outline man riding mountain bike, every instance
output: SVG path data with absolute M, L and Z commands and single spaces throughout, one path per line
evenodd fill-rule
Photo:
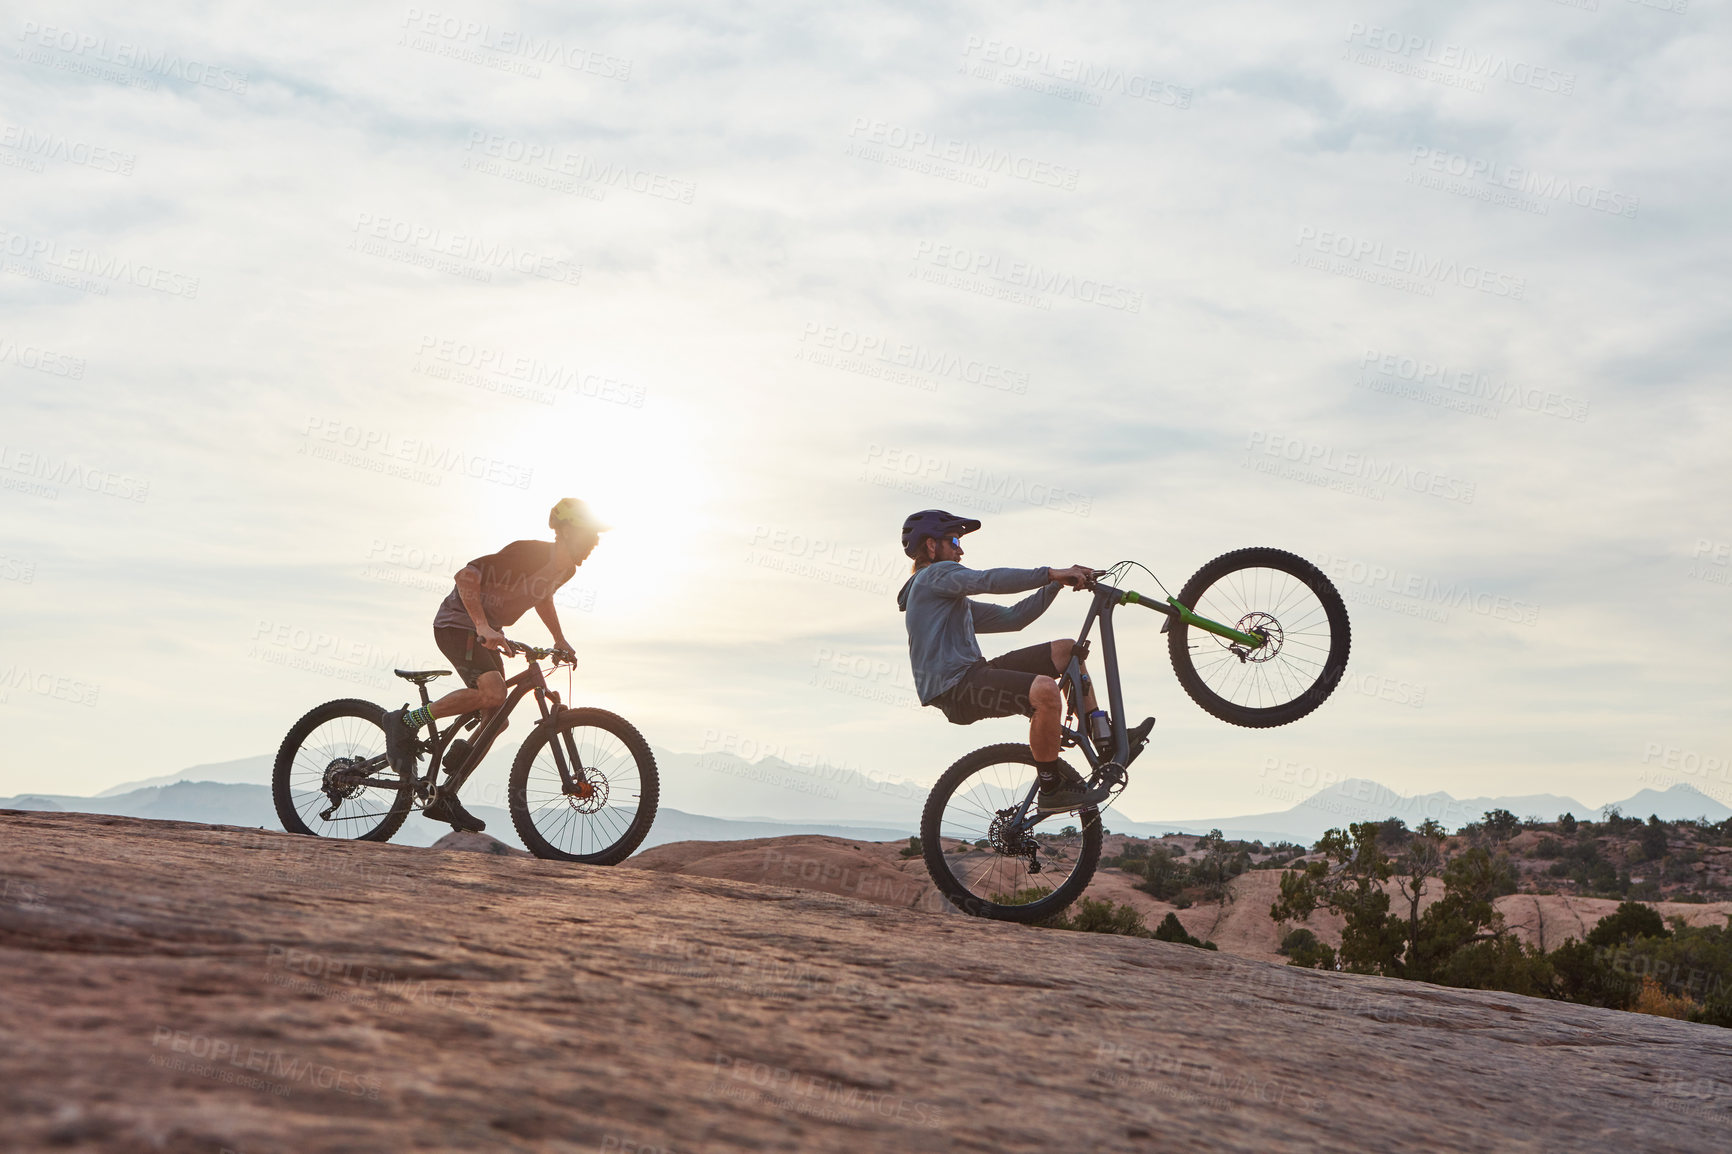
M 1106 782 L 1091 788 L 1077 773 L 1059 761 L 1064 700 L 1058 684 L 1075 652 L 1075 642 L 1067 638 L 1013 651 L 988 661 L 981 655 L 976 632 L 1016 632 L 1036 620 L 1054 600 L 1061 586 L 1082 590 L 1092 588 L 1097 572 L 1087 567 L 973 570 L 958 564 L 964 554 L 959 537 L 981 528 L 981 522 L 934 509 L 910 514 L 902 528 L 903 551 L 914 561 L 913 574 L 898 593 L 898 607 L 904 612 L 915 685 L 921 704 L 938 707 L 953 724 L 966 725 L 982 719 L 1020 715 L 1031 717 L 1029 745 L 1036 764 L 1038 812 L 1055 813 L 1098 804 L 1111 793 Z M 1034 593 L 1009 607 L 971 600 L 969 595 L 1011 593 L 1034 589 Z M 1099 715 L 1091 687 L 1084 704 L 1092 724 Z
M 496 553 L 473 560 L 454 576 L 454 587 L 441 604 L 433 622 L 435 640 L 466 686 L 418 708 L 404 707 L 384 715 L 388 761 L 397 772 L 408 778 L 416 773 L 416 733 L 433 719 L 484 711 L 483 728 L 508 697 L 501 655 L 512 652 L 501 630 L 514 624 L 532 606 L 554 638 L 556 650 L 570 659 L 572 652 L 562 630 L 552 596 L 589 556 L 608 527 L 597 522 L 582 501 L 566 497 L 551 509 L 548 524 L 555 533 L 555 541 L 516 540 Z M 466 775 L 460 758 L 446 763 L 447 781 L 434 790 L 422 814 L 450 824 L 456 829 L 480 832 L 486 823 L 463 808 L 455 795 Z M 472 751 L 471 762 L 485 751 Z

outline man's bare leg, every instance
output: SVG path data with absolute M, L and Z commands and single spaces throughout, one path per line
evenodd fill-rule
M 438 718 L 456 716 L 470 712 L 496 709 L 505 702 L 507 694 L 503 675 L 497 672 L 490 671 L 479 676 L 476 688 L 465 688 L 453 691 L 432 702 L 429 707 L 431 717 Z
M 1052 642 L 1052 658 L 1055 668 L 1062 671 L 1067 668 L 1073 654 L 1075 644 L 1072 639 L 1061 639 Z M 1087 691 L 1085 695 L 1084 706 L 1085 713 L 1091 713 L 1098 708 L 1091 678 L 1087 682 Z M 1086 661 L 1080 665 L 1086 678 Z
M 1104 789 L 1087 790 L 1078 776 L 1067 779 L 1057 765 L 1061 747 L 1061 722 L 1064 709 L 1064 696 L 1056 679 L 1040 675 L 1031 684 L 1029 697 L 1033 712 L 1030 727 L 1030 750 L 1035 761 L 1041 797 L 1040 807 L 1043 812 L 1051 812 L 1093 804 L 1106 796 Z M 1066 669 L 1074 651 L 1074 641 L 1064 639 L 1052 643 L 1054 668 Z M 1085 712 L 1092 712 L 1096 707 L 1092 684 L 1083 704 Z
M 1036 677 L 1030 688 L 1029 697 L 1034 711 L 1031 721 L 1029 745 L 1034 759 L 1040 763 L 1049 763 L 1058 759 L 1060 752 L 1060 725 L 1063 700 L 1057 683 L 1052 677 Z

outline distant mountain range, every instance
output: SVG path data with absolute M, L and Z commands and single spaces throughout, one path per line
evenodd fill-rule
M 35 794 L 0 799 L 0 809 L 57 810 L 262 828 L 280 830 L 268 785 L 231 782 L 173 780 L 163 784 L 108 791 L 95 797 Z M 728 841 L 803 834 L 814 834 L 869 841 L 901 840 L 913 835 L 916 827 L 764 820 L 729 820 L 689 813 L 661 806 L 642 848 L 687 840 Z M 450 827 L 413 814 L 392 840 L 400 844 L 427 846 L 450 832 Z M 467 808 L 487 823 L 487 832 L 513 847 L 523 848 L 505 808 L 471 803 Z M 240 766 L 253 758 L 225 765 Z
M 872 841 L 899 840 L 915 834 L 926 788 L 909 782 L 874 778 L 853 769 L 792 763 L 770 756 L 751 763 L 731 753 L 677 754 L 657 750 L 664 803 L 643 848 L 684 840 L 722 841 L 813 834 Z M 1568 797 L 1546 794 L 1457 799 L 1445 792 L 1405 796 L 1369 779 L 1350 779 L 1295 801 L 1289 808 L 1256 814 L 1162 821 L 1135 821 L 1109 809 L 1103 823 L 1114 832 L 1153 837 L 1168 832 L 1199 834 L 1217 828 L 1230 838 L 1312 844 L 1329 828 L 1396 817 L 1415 827 L 1429 817 L 1454 830 L 1493 809 L 1552 820 L 1564 812 L 1597 818 L 1601 811 Z M 0 799 L 0 808 L 61 810 L 280 829 L 269 794 L 270 756 L 259 755 L 120 785 L 92 797 L 34 794 Z M 1614 805 L 1627 816 L 1668 820 L 1732 817 L 1732 809 L 1685 784 L 1662 791 L 1646 789 Z M 521 849 L 505 808 L 471 803 L 469 809 L 488 823 L 488 833 Z M 393 840 L 426 847 L 450 830 L 415 814 Z M 808 808 L 817 820 L 756 815 Z M 1273 784 L 1265 795 L 1276 801 L 1289 800 L 1291 791 Z M 676 797 L 683 805 L 712 811 L 706 815 L 665 805 Z M 849 817 L 823 819 L 841 810 Z
M 1109 813 L 1104 820 L 1111 831 L 1153 837 L 1168 832 L 1196 834 L 1219 828 L 1226 837 L 1267 841 L 1286 840 L 1310 846 L 1328 829 L 1345 827 L 1348 823 L 1400 818 L 1412 828 L 1431 817 L 1450 830 L 1480 819 L 1489 810 L 1506 809 L 1520 818 L 1537 817 L 1550 822 L 1563 813 L 1598 820 L 1603 808 L 1589 806 L 1566 796 L 1545 794 L 1457 799 L 1444 791 L 1406 796 L 1368 779 L 1348 779 L 1297 801 L 1291 808 L 1264 813 L 1192 820 L 1137 822 Z M 1664 792 L 1647 789 L 1611 805 L 1627 816 L 1645 818 L 1652 814 L 1666 820 L 1705 818 L 1716 822 L 1732 816 L 1732 809 L 1686 784 L 1676 784 Z M 1268 796 L 1286 800 L 1278 787 Z

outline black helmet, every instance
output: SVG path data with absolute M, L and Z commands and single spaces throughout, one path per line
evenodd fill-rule
M 907 517 L 902 528 L 902 542 L 905 554 L 911 558 L 916 558 L 923 541 L 929 537 L 943 538 L 972 532 L 981 528 L 981 521 L 959 517 L 942 510 L 929 509 L 917 512 Z

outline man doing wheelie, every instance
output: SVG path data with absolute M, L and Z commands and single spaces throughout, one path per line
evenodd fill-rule
M 1092 585 L 1096 571 L 1084 566 L 973 570 L 963 566 L 960 536 L 980 529 L 981 522 L 934 509 L 910 514 L 902 528 L 902 546 L 914 564 L 913 574 L 898 593 L 898 607 L 904 612 L 915 684 L 921 704 L 939 708 L 953 724 L 967 725 L 982 719 L 1020 715 L 1031 717 L 1029 745 L 1036 764 L 1039 812 L 1054 813 L 1096 805 L 1110 794 L 1105 782 L 1092 788 L 1059 760 L 1063 698 L 1058 681 L 1072 659 L 1075 643 L 1067 638 L 1010 652 L 988 661 L 982 657 L 975 633 L 1018 631 L 1039 618 L 1063 586 L 1082 591 Z M 1035 591 L 1010 607 L 972 600 L 969 595 L 1013 593 Z M 1098 711 L 1091 692 L 1084 706 L 1092 715 Z
M 481 721 L 483 728 L 507 697 L 501 654 L 512 652 L 501 630 L 514 624 L 532 606 L 552 635 L 557 650 L 570 653 L 553 600 L 554 593 L 572 577 L 599 542 L 599 534 L 609 528 L 595 520 L 583 501 L 567 497 L 552 508 L 548 523 L 555 533 L 555 541 L 518 540 L 492 554 L 475 559 L 454 576 L 454 587 L 441 604 L 433 622 L 436 643 L 467 686 L 418 708 L 402 707 L 383 716 L 389 762 L 405 779 L 415 774 L 417 732 L 432 719 L 487 710 Z M 447 763 L 448 781 L 435 789 L 422 814 L 461 830 L 482 831 L 486 824 L 463 808 L 455 795 L 467 772 L 486 751 L 473 749 L 465 756 L 469 764 Z

